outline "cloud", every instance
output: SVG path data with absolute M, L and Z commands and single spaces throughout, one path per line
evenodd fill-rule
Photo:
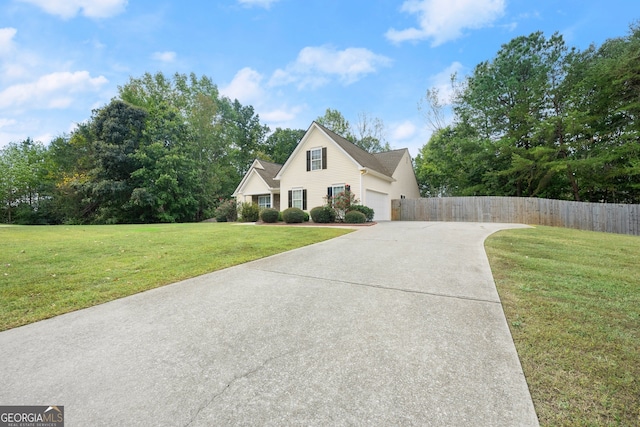
M 352 84 L 368 74 L 375 73 L 379 67 L 391 65 L 392 60 L 386 57 L 376 54 L 366 48 L 349 48 L 342 50 L 337 50 L 330 46 L 320 46 L 318 47 L 305 47 L 299 53 L 295 61 L 283 69 L 276 70 L 270 80 L 269 85 L 274 86 L 285 85 L 295 83 L 301 88 L 309 87 L 316 88 L 329 83 L 335 77 L 345 85 Z
M 13 39 L 17 32 L 15 28 L 8 27 L 6 28 L 0 28 L 0 55 L 5 54 L 13 50 L 14 46 Z
M 232 81 L 227 86 L 220 88 L 220 93 L 232 99 L 236 99 L 245 104 L 249 104 L 259 102 L 264 95 L 264 91 L 261 85 L 263 77 L 260 73 L 248 67 L 245 67 L 236 73 Z
M 460 75 L 464 71 L 464 67 L 461 63 L 456 61 L 436 75 L 430 77 L 429 81 L 430 83 L 430 87 L 437 89 L 441 105 L 450 105 L 454 94 L 451 77 L 454 74 Z
M 273 93 L 263 86 L 264 75 L 249 67 L 245 67 L 237 72 L 231 82 L 227 85 L 220 88 L 220 93 L 225 96 L 231 99 L 238 99 L 243 105 L 252 105 L 262 121 L 266 122 L 270 126 L 278 126 L 282 125 L 289 126 L 307 106 L 290 106 L 282 102 L 283 93 Z
M 417 41 L 431 39 L 433 48 L 448 41 L 454 40 L 462 36 L 463 29 L 477 29 L 492 25 L 493 22 L 504 14 L 505 6 L 505 0 L 406 0 L 402 6 L 400 11 L 417 15 L 419 28 L 410 28 L 402 30 L 389 29 L 385 35 L 391 42 L 400 43 L 406 41 Z
M 11 126 L 17 123 L 16 122 L 14 119 L 10 119 L 0 118 L 0 129 L 2 129 L 4 127 Z
M 280 0 L 238 0 L 238 3 L 246 7 L 254 7 L 252 6 L 261 7 L 267 9 L 269 9 L 272 4 Z
M 42 9 L 47 13 L 58 16 L 65 19 L 71 18 L 75 16 L 79 13 L 90 18 L 106 18 L 114 16 L 124 11 L 127 5 L 128 0 L 18 0 L 20 1 L 34 5 Z
M 170 51 L 165 51 L 163 52 L 157 52 L 153 53 L 152 58 L 152 59 L 163 62 L 169 63 L 175 61 L 176 57 L 176 52 Z
M 43 109 L 52 109 L 65 108 L 71 105 L 74 100 L 72 94 L 98 90 L 109 81 L 103 76 L 91 77 L 88 71 L 72 72 L 57 72 L 41 76 L 36 82 L 17 84 L 9 87 L 0 92 L 0 109 L 4 109 L 28 106 Z
M 411 121 L 407 120 L 400 123 L 393 124 L 391 127 L 391 137 L 392 141 L 405 140 L 412 137 L 416 134 L 417 128 Z

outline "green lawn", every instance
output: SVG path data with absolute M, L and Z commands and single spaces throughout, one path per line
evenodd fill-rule
M 18 226 L 0 227 L 0 331 L 94 305 L 181 280 L 339 236 L 353 230 L 320 227 L 256 226 L 232 224 L 200 223 L 195 224 L 120 225 L 112 226 Z
M 629 236 L 546 227 L 538 227 L 531 229 L 504 230 L 487 239 L 486 246 L 492 269 L 505 312 L 541 424 L 547 426 L 640 426 L 640 237 Z

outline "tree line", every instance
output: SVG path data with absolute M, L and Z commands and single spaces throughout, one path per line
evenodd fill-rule
M 216 208 L 231 195 L 255 158 L 284 164 L 306 130 L 277 128 L 273 133 L 261 120 L 252 107 L 220 95 L 217 87 L 209 78 L 180 74 L 168 77 L 161 73 L 131 79 L 118 89 L 118 96 L 101 108 L 94 110 L 90 118 L 69 134 L 56 137 L 46 146 L 29 138 L 9 145 L 0 151 L 0 221 L 7 223 L 36 224 L 95 224 L 181 222 L 198 221 L 213 217 Z M 364 116 L 360 139 L 349 133 L 350 140 L 369 149 L 381 149 L 389 144 L 380 142 L 382 121 Z M 325 116 L 317 118 L 330 128 L 342 131 L 338 126 L 351 127 L 339 111 L 327 109 Z
M 582 51 L 567 46 L 560 34 L 546 38 L 541 32 L 515 38 L 501 47 L 493 59 L 478 64 L 470 75 L 462 80 L 452 75 L 453 92 L 452 107 L 454 117 L 452 124 L 445 126 L 443 119 L 446 113 L 435 89 L 429 90 L 425 98 L 427 120 L 434 126 L 434 134 L 416 158 L 416 172 L 423 196 L 464 196 L 479 195 L 535 197 L 595 202 L 640 203 L 640 26 L 632 25 L 627 36 L 608 40 L 599 47 L 592 46 Z

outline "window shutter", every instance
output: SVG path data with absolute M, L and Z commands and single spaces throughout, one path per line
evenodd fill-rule
M 322 149 L 322 169 L 327 169 L 327 149 L 328 148 L 324 147 Z
M 306 171 L 310 171 L 311 169 L 311 152 L 312 151 L 308 150 L 306 152 Z
M 303 210 L 307 210 L 307 190 L 305 189 L 303 189 Z
M 288 207 L 291 208 L 292 206 L 292 190 L 289 190 L 288 193 Z
M 327 197 L 330 198 L 332 197 L 332 187 L 328 187 L 327 190 Z

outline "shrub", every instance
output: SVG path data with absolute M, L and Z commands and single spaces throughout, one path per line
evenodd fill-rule
M 237 206 L 235 200 L 228 200 L 221 203 L 218 207 L 215 212 L 215 217 L 218 222 L 237 221 Z
M 364 214 L 366 218 L 366 221 L 369 222 L 373 221 L 374 215 L 374 210 L 371 208 L 367 206 L 354 204 L 350 206 L 350 211 L 356 211 L 360 212 Z
M 261 219 L 266 223 L 274 223 L 278 221 L 279 216 L 280 212 L 278 210 L 271 208 L 265 208 L 261 213 Z
M 310 219 L 310 214 L 305 211 L 303 211 L 304 217 L 304 222 L 308 222 Z
M 336 218 L 338 222 L 344 221 L 344 217 L 347 211 L 349 211 L 351 205 L 359 203 L 359 200 L 355 196 L 350 190 L 346 190 L 327 199 L 327 204 L 335 209 L 336 213 Z
M 278 216 L 278 220 L 279 222 L 283 222 L 283 220 L 284 222 L 283 215 L 282 211 L 279 211 Z
M 366 215 L 361 212 L 353 210 L 346 213 L 344 218 L 344 222 L 349 224 L 364 223 L 366 222 Z
M 331 223 L 335 222 L 336 218 L 336 213 L 334 209 L 329 206 L 325 205 L 325 206 L 314 207 L 310 212 L 311 219 L 316 223 Z
M 258 205 L 254 203 L 242 203 L 241 207 L 240 216 L 243 222 L 255 222 L 259 220 L 260 214 L 260 209 Z
M 288 208 L 283 211 L 283 218 L 286 223 L 302 223 L 305 217 L 304 213 L 305 212 L 298 208 Z

